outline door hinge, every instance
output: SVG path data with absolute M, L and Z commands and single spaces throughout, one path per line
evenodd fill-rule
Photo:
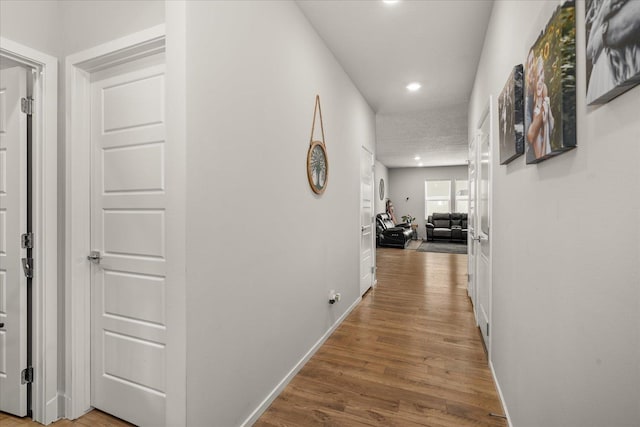
M 371 268 L 371 273 L 374 274 L 375 274 L 375 268 L 377 267 L 373 266 Z
M 34 374 L 33 367 L 29 367 L 21 371 L 21 380 L 22 384 L 29 384 L 33 383 L 34 379 Z
M 487 338 L 490 334 L 490 325 L 488 322 L 486 325 L 486 332 Z
M 24 249 L 32 249 L 33 247 L 33 234 L 34 233 L 30 232 L 29 233 L 25 233 L 21 235 L 21 247 Z
M 26 114 L 28 115 L 32 115 L 33 113 L 33 105 L 34 99 L 30 97 L 26 97 L 28 98 L 21 98 L 21 111 Z
M 33 262 L 34 264 L 33 258 L 22 258 L 22 264 L 24 273 L 26 278 L 33 278 Z

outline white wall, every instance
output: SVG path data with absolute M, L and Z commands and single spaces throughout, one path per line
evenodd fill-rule
M 165 4 L 164 0 L 94 0 L 88 1 L 66 0 L 59 0 L 62 22 L 60 27 L 63 37 L 63 55 L 71 54 L 150 27 L 160 24 L 164 22 Z
M 584 2 L 577 4 L 577 116 L 578 148 L 536 165 L 525 165 L 523 156 L 507 166 L 498 165 L 498 144 L 493 145 L 493 237 L 492 362 L 514 426 L 521 427 L 553 426 L 572 427 L 604 426 L 619 427 L 640 425 L 640 201 L 640 120 L 640 86 L 605 105 L 587 108 L 585 104 Z M 470 106 L 469 127 L 471 135 L 490 94 L 499 94 L 513 65 L 524 62 L 528 51 L 558 2 L 520 2 L 498 1 L 494 6 Z
M 359 296 L 359 164 L 361 145 L 375 153 L 375 115 L 293 2 L 190 2 L 186 2 L 187 148 L 187 418 L 188 425 L 234 426 L 243 422 Z M 309 188 L 306 173 L 306 159 L 316 94 L 320 94 L 330 169 L 327 192 L 318 198 Z M 344 299 L 337 305 L 328 305 L 329 289 L 341 291 Z
M 386 201 L 389 196 L 390 185 L 388 168 L 380 162 L 376 160 L 374 168 L 374 182 L 375 192 L 374 215 L 380 213 L 384 213 L 386 206 Z M 379 190 L 380 179 L 384 179 L 384 185 L 385 189 L 383 198 L 381 201 Z
M 27 1 L 19 0 L 1 0 L 0 5 L 0 35 L 9 39 L 47 54 L 57 57 L 61 54 L 60 14 L 58 1 L 40 0 Z
M 447 166 L 442 167 L 402 168 L 393 168 L 389 169 L 389 176 L 390 184 L 388 197 L 392 200 L 395 209 L 396 219 L 400 222 L 403 215 L 411 215 L 415 217 L 418 225 L 418 233 L 421 238 L 426 238 L 425 219 L 425 181 L 430 180 L 449 179 L 453 180 L 458 179 L 468 179 L 468 170 L 467 166 Z

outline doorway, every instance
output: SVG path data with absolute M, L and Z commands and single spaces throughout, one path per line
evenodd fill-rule
M 469 288 L 474 307 L 475 316 L 486 348 L 490 354 L 491 302 L 492 273 L 491 250 L 491 159 L 492 99 L 490 98 L 475 132 L 475 136 L 470 146 L 469 177 L 470 181 L 469 264 Z
M 75 419 L 94 407 L 138 425 L 162 426 L 166 424 L 167 324 L 166 313 L 167 249 L 173 242 L 167 235 L 167 164 L 165 106 L 165 47 L 164 26 L 159 26 L 68 57 L 68 113 L 70 117 L 67 165 L 67 224 L 70 241 L 67 254 L 67 367 L 67 382 L 70 398 L 67 402 L 67 418 Z
M 41 423 L 48 423 L 58 418 L 57 382 L 57 261 L 57 59 L 0 36 L 0 179 L 0 325 L 0 393 L 0 410 L 19 416 L 28 416 Z
M 374 199 L 373 171 L 374 167 L 374 158 L 372 153 L 363 146 L 361 150 L 360 171 L 360 235 L 360 296 L 364 295 L 372 286 L 374 282 L 375 264 L 374 235 L 373 219 Z
M 32 325 L 31 310 L 31 294 L 33 256 L 32 251 L 30 202 L 31 136 L 30 103 L 31 97 L 28 91 L 30 70 L 16 63 L 2 59 L 0 61 L 0 410 L 20 417 L 31 416 L 31 379 L 28 367 L 32 366 L 30 341 Z

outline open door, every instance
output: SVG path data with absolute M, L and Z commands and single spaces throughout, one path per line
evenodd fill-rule
M 0 325 L 0 406 L 0 410 L 21 417 L 27 416 L 27 386 L 22 374 L 27 369 L 27 279 L 23 270 L 22 259 L 26 259 L 26 252 L 21 243 L 21 235 L 27 232 L 27 119 L 21 108 L 21 99 L 26 98 L 27 82 L 27 73 L 24 68 L 14 67 L 0 71 Z

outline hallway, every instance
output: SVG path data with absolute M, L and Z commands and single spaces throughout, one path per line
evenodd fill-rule
M 256 427 L 283 426 L 430 426 L 437 427 L 486 426 L 506 426 L 505 419 L 490 417 L 489 413 L 503 413 L 486 360 L 466 289 L 467 256 L 382 248 L 377 248 L 378 286 L 365 295 L 364 299 L 305 366 L 257 422 Z M 53 425 L 82 425 L 122 426 L 129 425 L 96 410 L 75 422 L 61 421 Z M 3 425 L 22 426 L 38 424 L 0 415 Z M 211 426 L 219 426 L 212 419 Z
M 260 427 L 329 425 L 334 426 L 505 426 L 506 420 L 490 417 L 488 413 L 503 413 L 474 320 L 471 303 L 466 293 L 467 256 L 382 248 L 377 248 L 378 283 L 291 382 L 255 425 Z

